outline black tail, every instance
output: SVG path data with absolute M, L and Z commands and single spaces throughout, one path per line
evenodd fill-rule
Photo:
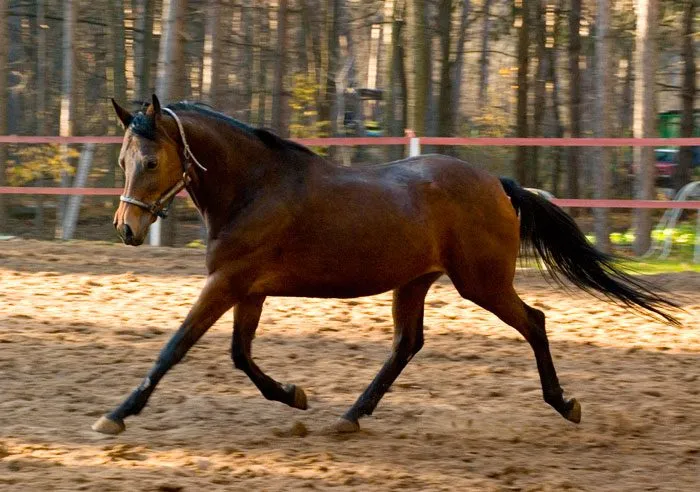
M 620 302 L 629 307 L 641 312 L 645 310 L 676 325 L 681 324 L 675 317 L 667 313 L 664 309 L 679 309 L 678 305 L 656 293 L 653 285 L 625 273 L 616 266 L 617 258 L 598 251 L 587 240 L 572 218 L 560 208 L 547 200 L 523 188 L 513 180 L 501 178 L 502 186 L 511 199 L 513 206 L 520 216 L 521 241 L 524 249 L 542 259 L 553 279 L 564 286 L 562 275 L 578 287 L 589 293 L 601 293 L 611 300 Z

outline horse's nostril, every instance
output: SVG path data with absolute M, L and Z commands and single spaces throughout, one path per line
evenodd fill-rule
M 125 224 L 124 223 L 123 232 L 123 238 L 125 243 L 127 244 L 131 244 L 133 240 L 133 233 L 129 225 Z

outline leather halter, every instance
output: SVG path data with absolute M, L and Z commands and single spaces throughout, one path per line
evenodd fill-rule
M 163 193 L 154 203 L 150 204 L 126 195 L 120 195 L 120 201 L 137 206 L 158 217 L 166 218 L 168 213 L 169 208 L 176 195 L 190 184 L 192 180 L 190 173 L 193 167 L 192 163 L 206 172 L 207 170 L 196 158 L 192 152 L 187 142 L 185 135 L 184 128 L 179 118 L 173 111 L 168 108 L 163 108 L 163 110 L 172 116 L 176 121 L 184 147 L 183 153 L 184 157 L 183 163 L 183 173 L 181 178 L 178 182 Z

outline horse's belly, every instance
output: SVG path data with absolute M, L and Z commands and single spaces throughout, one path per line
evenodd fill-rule
M 289 280 L 282 283 L 273 283 L 262 288 L 260 293 L 269 296 L 294 297 L 327 298 L 352 298 L 370 296 L 383 293 L 393 289 L 395 286 L 388 284 L 373 284 L 353 285 L 329 283 L 302 283 Z
M 428 251 L 415 252 L 414 254 L 384 254 L 380 251 L 374 254 L 336 255 L 307 255 L 303 258 L 288 258 L 263 271 L 253 285 L 254 293 L 275 296 L 289 296 L 335 298 L 348 298 L 374 295 L 394 289 L 418 277 L 428 273 L 443 271 L 442 267 L 432 258 Z

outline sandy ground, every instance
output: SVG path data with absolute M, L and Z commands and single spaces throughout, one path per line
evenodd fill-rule
M 163 381 L 142 414 L 127 420 L 127 432 L 114 438 L 91 432 L 92 421 L 120 402 L 145 374 L 159 350 L 183 318 L 204 280 L 203 252 L 191 250 L 129 248 L 119 245 L 11 240 L 0 243 L 0 490 L 45 490 L 154 491 L 343 489 L 362 490 L 521 490 L 700 491 L 700 274 L 687 272 L 654 277 L 685 307 L 682 330 L 652 322 L 586 296 L 566 293 L 547 284 L 536 272 L 519 272 L 517 286 L 525 301 L 547 312 L 551 347 L 564 389 L 583 403 L 583 420 L 579 427 L 564 420 L 542 401 L 534 359 L 527 344 L 492 315 L 459 298 L 447 279 L 436 284 L 427 297 L 426 343 L 358 434 L 339 437 L 321 432 L 351 404 L 375 374 L 389 350 L 391 338 L 390 294 L 354 300 L 268 299 L 254 348 L 255 359 L 272 377 L 304 387 L 312 408 L 304 413 L 264 399 L 242 373 L 234 370 L 228 356 L 232 314 L 226 314 Z

